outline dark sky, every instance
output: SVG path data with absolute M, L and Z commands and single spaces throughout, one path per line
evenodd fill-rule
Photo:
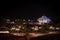
M 59 3 L 58 3 L 55 1 L 56 2 L 52 1 L 54 2 L 42 1 L 28 1 L 30 2 L 25 1 L 27 2 L 23 1 L 17 4 L 7 4 L 9 3 L 5 4 L 6 3 L 1 4 L 0 10 L 1 8 L 0 18 L 5 18 L 3 17 L 8 18 L 38 18 L 42 16 L 42 15 L 46 15 L 47 16 L 53 20 L 58 21 L 60 20 L 59 13 Z

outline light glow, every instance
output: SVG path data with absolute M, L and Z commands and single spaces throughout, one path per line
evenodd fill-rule
M 37 20 L 40 24 L 43 23 L 44 24 L 45 23 L 49 23 L 51 20 L 45 16 L 40 17 L 42 18 L 37 19 Z

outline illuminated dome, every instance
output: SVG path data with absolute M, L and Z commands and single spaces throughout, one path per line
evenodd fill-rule
M 49 23 L 51 21 L 48 17 L 44 16 L 42 16 L 42 17 L 37 19 L 37 21 L 40 23 L 44 23 L 42 24 L 46 23 Z

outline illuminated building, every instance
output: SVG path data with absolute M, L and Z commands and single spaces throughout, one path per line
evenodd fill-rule
M 49 17 L 43 16 L 40 18 L 36 20 L 38 21 L 40 25 L 47 23 L 50 23 L 52 21 L 48 18 Z

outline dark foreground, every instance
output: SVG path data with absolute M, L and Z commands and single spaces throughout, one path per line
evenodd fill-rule
M 42 37 L 31 38 L 31 40 L 60 40 L 60 35 L 59 37 L 60 34 L 49 34 L 51 35 L 40 36 Z
M 29 40 L 60 40 L 60 34 L 51 34 L 49 35 L 42 36 L 38 37 L 32 38 Z M 0 40 L 27 40 L 25 35 L 24 37 L 23 37 L 11 35 L 12 34 L 1 34 L 0 32 Z

